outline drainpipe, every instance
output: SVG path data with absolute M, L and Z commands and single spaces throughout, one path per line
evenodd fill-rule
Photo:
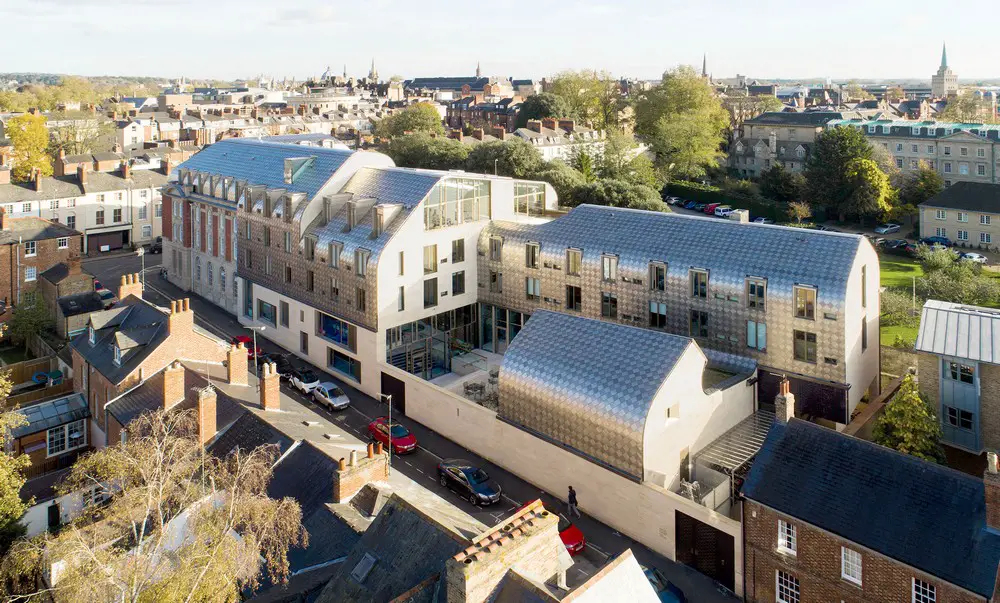
M 15 249 L 15 253 L 17 260 L 17 270 L 16 274 L 15 279 L 17 283 L 17 288 L 16 303 L 19 304 L 20 302 L 21 281 L 20 264 L 20 252 L 23 238 L 19 237 L 19 241 Z

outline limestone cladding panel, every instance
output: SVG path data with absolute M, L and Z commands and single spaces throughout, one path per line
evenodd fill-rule
M 842 601 L 846 603 L 909 603 L 912 599 L 912 579 L 916 578 L 936 586 L 937 601 L 953 603 L 983 602 L 983 598 L 887 557 L 748 500 L 744 504 L 745 563 L 747 582 L 745 597 L 750 602 L 775 602 L 776 572 L 780 570 L 790 574 L 800 581 L 800 601 Z M 862 585 L 858 586 L 841 577 L 841 547 L 846 547 L 860 553 L 862 558 Z M 785 520 L 795 526 L 797 543 L 795 556 L 777 552 L 778 519 Z
M 601 320 L 602 292 L 617 294 L 617 323 L 649 328 L 649 301 L 663 302 L 667 305 L 666 332 L 689 337 L 690 310 L 706 311 L 708 315 L 708 337 L 695 338 L 702 347 L 754 358 L 762 365 L 839 383 L 846 383 L 844 299 L 825 295 L 822 287 L 818 291 L 814 321 L 795 318 L 792 285 L 773 286 L 774 280 L 768 282 L 765 312 L 747 308 L 745 279 L 723 280 L 709 268 L 708 296 L 704 299 L 691 297 L 689 266 L 669 266 L 665 291 L 650 291 L 648 281 L 649 259 L 619 257 L 617 281 L 609 282 L 602 279 L 601 250 L 585 250 L 579 277 L 566 274 L 566 249 L 542 245 L 537 270 L 525 267 L 525 245 L 531 240 L 508 238 L 503 242 L 502 262 L 489 260 L 489 234 L 485 231 L 479 242 L 478 267 L 480 301 L 528 313 L 541 309 L 567 312 Z M 817 363 L 810 363 L 793 359 L 794 329 L 817 334 Z M 762 352 L 746 345 L 747 320 L 762 321 L 767 324 L 767 350 Z M 566 309 L 566 285 L 580 286 L 582 299 L 581 313 Z M 540 300 L 527 300 L 525 279 L 529 277 L 541 279 Z M 500 271 L 503 276 L 503 293 L 490 292 L 490 271 Z M 824 358 L 837 359 L 836 365 L 825 363 Z M 824 318 L 828 314 L 836 319 Z
M 305 258 L 305 246 L 296 223 L 285 223 L 281 218 L 265 218 L 255 213 L 240 211 L 238 215 L 237 268 L 239 276 L 327 313 L 344 319 L 352 323 L 374 329 L 377 323 L 377 257 L 373 255 L 368 264 L 365 277 L 357 276 L 353 254 L 341 254 L 338 268 L 333 268 L 326 258 L 326 250 L 317 249 L 314 262 Z M 363 312 L 357 308 L 357 288 L 365 289 L 366 306 Z M 314 273 L 314 291 L 306 291 L 307 271 Z M 290 253 L 283 250 L 285 232 L 290 233 L 292 245 Z M 292 278 L 290 283 L 285 282 L 285 265 L 291 266 Z M 270 227 L 270 245 L 264 245 L 264 227 Z M 270 276 L 265 271 L 265 259 L 269 254 L 271 265 Z M 252 256 L 252 268 L 246 266 L 246 254 L 249 249 Z M 251 240 L 246 240 L 246 225 L 251 224 Z M 338 293 L 335 297 L 332 290 L 332 279 L 336 280 Z

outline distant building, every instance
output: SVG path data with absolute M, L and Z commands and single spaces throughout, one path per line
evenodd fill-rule
M 529 120 L 524 128 L 517 128 L 512 134 L 524 140 L 538 150 L 545 161 L 560 159 L 565 160 L 571 157 L 574 148 L 586 145 L 593 154 L 598 155 L 603 153 L 605 136 L 603 132 L 584 127 L 577 126 L 575 120 L 566 119 L 545 118 L 541 120 Z
M 0 210 L 0 267 L 0 300 L 0 321 L 6 321 L 11 317 L 10 307 L 38 299 L 37 288 L 39 284 L 39 275 L 56 265 L 80 254 L 81 244 L 81 233 L 69 227 L 36 217 L 13 217 L 4 210 Z
M 466 97 L 448 104 L 446 109 L 445 122 L 448 127 L 457 129 L 472 128 L 482 128 L 489 131 L 498 126 L 504 128 L 505 132 L 512 133 L 516 128 L 516 120 L 521 101 L 520 97 L 515 96 L 502 99 L 495 102 L 478 101 L 476 97 Z
M 951 239 L 957 246 L 983 250 L 996 248 L 1000 243 L 1000 185 L 987 183 L 965 182 L 958 182 L 919 205 L 921 237 L 941 236 Z
M 946 46 L 942 46 L 941 63 L 937 72 L 932 77 L 931 91 L 933 97 L 938 98 L 947 97 L 958 93 L 958 77 L 950 68 L 947 61 Z
M 828 122 L 845 117 L 843 112 L 812 111 L 808 112 L 768 112 L 745 121 L 741 130 L 735 132 L 735 139 L 730 147 L 729 167 L 742 177 L 757 178 L 764 171 L 779 163 L 792 172 L 801 172 L 804 168 L 816 139 Z

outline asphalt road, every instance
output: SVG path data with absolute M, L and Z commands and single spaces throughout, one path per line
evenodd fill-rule
M 551 509 L 566 512 L 564 503 L 424 426 L 396 414 L 394 409 L 394 419 L 408 427 L 418 439 L 419 449 L 410 455 L 392 457 L 392 468 L 445 498 L 487 525 L 494 525 L 527 503 L 539 498 Z M 711 579 L 688 567 L 665 558 L 612 528 L 584 514 L 582 518 L 573 521 L 585 535 L 589 544 L 567 579 L 571 587 L 610 558 L 630 547 L 641 564 L 659 568 L 669 580 L 681 588 L 691 602 L 728 603 L 739 600 Z M 227 340 L 234 335 L 248 333 L 232 315 L 196 295 L 184 292 L 159 277 L 160 256 L 147 255 L 145 299 L 164 307 L 172 300 L 189 296 L 198 325 Z M 504 494 L 500 503 L 485 508 L 474 506 L 437 484 L 436 465 L 443 458 L 463 458 L 479 465 L 501 484 Z M 352 401 L 349 409 L 335 413 L 317 407 L 310 400 L 287 385 L 282 385 L 283 392 L 301 403 L 310 405 L 332 423 L 360 438 L 367 439 L 367 425 L 372 419 L 387 414 L 387 406 L 365 394 L 319 367 L 311 366 L 323 379 L 338 382 Z M 85 260 L 83 266 L 114 291 L 122 274 L 140 271 L 140 259 L 133 255 Z M 258 343 L 265 352 L 288 352 L 268 340 L 258 337 Z M 297 366 L 309 364 L 290 354 L 290 358 Z

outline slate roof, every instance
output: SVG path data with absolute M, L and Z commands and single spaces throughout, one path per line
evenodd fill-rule
M 266 444 L 274 444 L 278 446 L 279 451 L 282 455 L 290 448 L 294 441 L 263 419 L 251 412 L 243 414 L 231 425 L 220 433 L 208 448 L 211 453 L 220 458 L 224 458 L 237 449 L 248 451 Z
M 890 135 L 894 137 L 903 137 L 933 140 L 964 132 L 972 136 L 980 137 L 980 132 L 987 133 L 983 140 L 1000 140 L 1000 124 L 963 123 L 957 122 L 945 122 L 933 120 L 918 121 L 899 119 L 884 119 L 874 120 L 848 119 L 831 120 L 826 127 L 846 126 L 862 128 L 866 136 L 879 136 Z M 874 131 L 869 130 L 872 126 L 876 127 Z
M 803 421 L 792 419 L 787 425 L 775 424 L 751 469 L 742 493 L 749 499 L 813 525 L 987 598 L 992 597 L 1000 554 L 1000 533 L 987 528 L 983 480 Z
M 163 369 L 144 381 L 138 386 L 123 394 L 106 405 L 106 411 L 118 421 L 123 427 L 140 415 L 163 408 Z M 240 401 L 232 397 L 220 388 L 216 387 L 217 407 L 216 428 L 220 431 L 236 422 L 246 411 Z M 196 402 L 196 392 L 210 384 L 207 379 L 185 365 L 184 381 L 185 401 L 178 406 L 179 409 L 193 408 Z
M 58 303 L 62 312 L 63 316 L 68 317 L 101 311 L 104 305 L 100 295 L 93 291 L 86 292 L 62 297 L 58 299 Z
M 468 84 L 471 91 L 482 91 L 485 85 L 489 83 L 490 77 L 460 76 L 456 77 L 428 77 L 414 78 L 403 83 L 407 88 L 416 89 L 426 89 L 449 90 L 460 91 L 464 85 Z
M 70 276 L 69 265 L 65 262 L 60 262 L 40 274 L 39 276 L 54 284 L 59 284 L 69 276 Z M 94 276 L 88 271 L 82 268 L 79 275 L 91 278 Z
M 840 112 L 826 111 L 814 111 L 810 112 L 766 112 L 752 119 L 746 120 L 744 124 L 751 125 L 763 125 L 770 124 L 786 126 L 813 126 L 820 127 L 835 119 L 843 119 L 844 115 Z
M 167 336 L 167 314 L 153 305 L 133 296 L 129 296 L 114 308 L 92 314 L 89 322 L 95 329 L 95 345 L 89 343 L 89 334 L 86 330 L 72 340 L 71 344 L 92 366 L 112 383 L 117 384 L 136 369 L 141 363 Z M 155 329 L 154 333 L 145 339 L 146 343 L 123 352 L 120 365 L 114 362 L 114 353 L 112 345 L 118 333 L 122 332 L 127 334 L 135 329 L 145 331 L 149 329 Z
M 934 300 L 929 300 L 924 304 L 917 341 L 915 347 L 917 351 L 993 364 L 1000 364 L 1000 311 L 993 309 Z
M 1000 185 L 984 183 L 960 181 L 952 184 L 933 197 L 920 204 L 921 207 L 943 208 L 996 214 L 1000 212 Z
M 35 190 L 34 185 L 30 183 L 0 184 L 0 203 L 11 203 L 23 201 L 45 200 L 78 197 L 90 193 L 97 193 L 139 188 L 161 188 L 167 181 L 167 176 L 158 170 L 132 170 L 131 180 L 124 179 L 119 172 L 102 172 L 88 171 L 86 185 L 81 186 L 76 174 L 63 176 L 41 178 L 42 190 Z
M 0 244 L 9 244 L 21 241 L 37 241 L 75 236 L 81 236 L 80 232 L 59 223 L 50 221 L 35 217 L 27 216 L 26 217 L 8 218 L 7 223 L 8 227 L 0 232 Z
M 188 169 L 199 172 L 222 175 L 246 181 L 252 185 L 262 185 L 271 188 L 305 193 L 309 199 L 313 198 L 351 156 L 353 152 L 319 147 L 305 147 L 295 144 L 286 144 L 253 139 L 227 139 L 208 146 L 179 166 L 179 169 Z M 290 185 L 284 182 L 284 159 L 315 157 L 313 162 L 296 176 Z
M 692 338 L 540 309 L 534 313 L 506 351 L 500 374 L 500 416 L 550 438 L 638 478 L 643 476 L 643 433 L 651 404 L 677 362 L 688 349 L 697 347 Z
M 66 396 L 20 408 L 18 412 L 24 415 L 28 422 L 11 430 L 13 438 L 18 438 L 37 433 L 90 416 L 89 406 L 81 393 L 73 393 Z

